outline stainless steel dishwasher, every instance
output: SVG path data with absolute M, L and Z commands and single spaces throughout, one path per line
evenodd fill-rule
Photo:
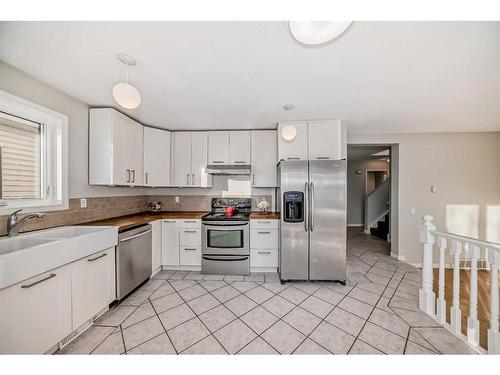
M 139 285 L 150 277 L 152 272 L 152 242 L 151 225 L 145 225 L 118 233 L 118 244 L 116 247 L 116 288 L 117 300 L 121 300 Z

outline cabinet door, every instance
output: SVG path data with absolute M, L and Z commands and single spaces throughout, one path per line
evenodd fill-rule
M 251 183 L 253 187 L 276 187 L 276 173 L 277 169 L 276 164 L 276 131 L 272 130 L 263 130 L 259 131 L 251 131 Z
M 131 177 L 130 186 L 142 186 L 144 183 L 144 163 L 143 159 L 144 153 L 143 149 L 144 145 L 143 138 L 143 126 L 129 118 L 129 129 L 127 133 L 127 140 L 128 148 L 127 152 L 128 162 L 127 160 L 128 165 L 131 170 Z
M 112 184 L 117 185 L 129 185 L 131 180 L 131 168 L 128 164 L 129 160 L 128 151 L 129 146 L 128 141 L 128 132 L 131 131 L 128 118 L 122 114 L 113 110 L 112 114 L 113 122 L 113 132 L 112 145 L 111 145 L 113 152 L 113 179 Z
M 181 246 L 180 249 L 180 265 L 183 266 L 201 266 L 201 247 L 189 247 Z
M 173 148 L 173 186 L 189 186 L 191 179 L 191 132 L 174 132 L 173 137 L 174 137 Z
M 294 122 L 292 123 L 280 123 L 278 126 L 278 160 L 307 160 L 307 122 Z M 296 133 L 294 138 L 289 140 L 285 139 L 282 133 L 282 129 L 286 126 L 290 126 L 294 128 Z
M 4 289 L 0 291 L 0 354 L 43 354 L 72 332 L 71 309 L 71 273 L 70 266 L 64 266 L 32 278 L 20 283 Z
M 77 329 L 116 299 L 115 280 L 115 251 L 113 247 L 108 249 L 86 257 L 72 264 L 72 312 L 73 329 Z
M 244 164 L 249 165 L 251 162 L 251 131 L 230 131 L 229 148 L 229 161 L 231 165 L 240 165 Z
M 162 220 L 162 265 L 167 266 L 179 266 L 179 234 L 177 222 L 174 220 Z
M 161 266 L 162 262 L 162 220 L 157 220 L 150 223 L 152 227 L 152 271 L 154 272 Z
M 204 187 L 211 186 L 211 176 L 208 176 L 206 172 L 208 149 L 208 132 L 192 132 L 192 138 L 191 171 L 191 186 L 200 187 Z
M 208 133 L 208 164 L 213 165 L 225 165 L 229 164 L 229 151 L 230 137 L 228 131 L 212 131 Z
M 312 122 L 308 124 L 308 152 L 309 160 L 339 160 L 345 158 L 345 153 L 343 150 L 346 146 L 346 140 L 345 125 L 343 125 L 341 121 L 331 121 L 327 122 Z
M 150 186 L 161 187 L 170 185 L 170 153 L 171 133 L 168 131 L 145 127 L 144 130 L 144 186 Z

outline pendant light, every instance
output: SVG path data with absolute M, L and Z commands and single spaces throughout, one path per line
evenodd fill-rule
M 353 21 L 289 21 L 289 28 L 292 35 L 298 42 L 308 45 L 320 45 L 326 43 L 335 39 L 345 32 L 352 22 Z
M 134 109 L 140 106 L 141 100 L 141 95 L 136 87 L 129 83 L 129 77 L 128 68 L 136 65 L 136 60 L 131 56 L 123 54 L 119 54 L 117 57 L 126 67 L 126 82 L 120 82 L 114 85 L 112 91 L 112 95 L 116 103 L 120 106 L 126 109 Z

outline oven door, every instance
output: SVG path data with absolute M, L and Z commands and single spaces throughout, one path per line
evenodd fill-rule
M 207 255 L 249 255 L 249 221 L 232 222 L 222 221 L 220 222 L 214 221 L 212 222 L 202 222 L 202 227 L 203 231 L 202 236 L 202 254 Z

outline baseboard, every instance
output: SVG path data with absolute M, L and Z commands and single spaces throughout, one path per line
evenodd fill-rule
M 403 255 L 396 254 L 391 252 L 390 255 L 392 257 L 400 261 L 404 262 L 405 260 L 405 256 Z
M 201 271 L 201 266 L 167 266 L 163 265 L 162 268 L 162 270 L 166 270 L 185 271 Z
M 261 272 L 268 273 L 273 273 L 277 272 L 277 268 L 275 267 L 251 267 L 250 270 L 251 273 L 256 272 L 263 273 Z
M 364 227 L 364 224 L 347 224 L 347 227 Z

